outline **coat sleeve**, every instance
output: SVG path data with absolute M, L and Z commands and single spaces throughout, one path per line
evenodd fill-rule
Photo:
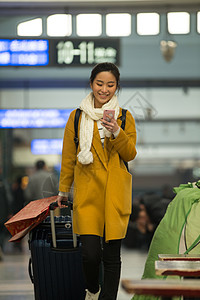
M 130 161 L 134 159 L 137 153 L 136 148 L 136 138 L 137 138 L 136 134 L 135 121 L 133 117 L 129 111 L 127 111 L 126 118 L 125 130 L 121 129 L 120 127 L 120 132 L 116 139 L 112 137 L 111 136 L 110 141 L 116 150 L 119 154 L 123 161 Z
M 74 167 L 76 163 L 76 146 L 74 142 L 74 135 L 75 137 L 74 128 L 74 121 L 75 111 L 72 111 L 69 118 L 65 128 L 63 142 L 62 159 L 61 166 L 61 170 L 59 184 L 59 191 L 64 192 L 70 192 L 70 189 L 74 179 Z

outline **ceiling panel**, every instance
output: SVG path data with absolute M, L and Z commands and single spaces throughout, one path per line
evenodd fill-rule
M 190 6 L 200 4 L 200 0 L 190 0 L 192 1 L 184 0 L 123 0 L 125 1 L 117 0 L 107 0 L 109 1 L 104 0 L 98 1 L 100 0 L 86 0 L 88 1 L 78 0 L 69 1 L 63 0 L 56 1 L 54 0 L 48 0 L 44 1 L 36 0 L 29 1 L 25 0 L 12 0 L 4 1 L 0 0 L 0 5 L 2 6 L 6 6 L 9 4 L 13 4 L 14 6 L 19 5 L 29 5 L 56 6 L 67 6 L 71 7 L 76 6 L 81 6 L 90 7 L 95 5 L 96 6 L 100 7 L 111 6 L 115 7 L 116 6 L 120 6 L 122 7 L 127 5 L 132 6 L 142 6 L 157 5 L 161 6 L 165 5 L 188 5 Z
M 71 1 L 61 0 L 57 1 L 51 0 L 46 1 L 34 0 L 30 1 L 22 0 L 12 0 L 4 1 L 0 0 L 0 15 L 23 15 L 28 13 L 30 15 L 54 13 L 66 13 L 66 12 L 74 14 L 81 12 L 94 12 L 106 13 L 111 11 L 114 12 L 123 12 L 129 10 L 130 13 L 145 12 L 151 11 L 153 10 L 161 13 L 173 9 L 174 11 L 178 10 L 182 10 L 193 11 L 200 10 L 200 0 L 190 0 L 192 1 L 184 0 L 123 0 L 125 1 L 117 0 L 89 0 L 85 1 L 81 0 L 75 0 Z

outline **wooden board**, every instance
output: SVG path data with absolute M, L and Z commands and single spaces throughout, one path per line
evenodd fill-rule
M 176 280 L 170 279 L 164 280 L 160 279 L 152 279 L 134 280 L 130 280 L 122 279 L 121 284 L 122 288 L 128 293 L 133 295 L 134 294 L 140 294 L 158 296 L 170 296 L 168 297 L 176 296 L 195 297 L 199 297 L 200 295 L 200 280 L 198 279 L 194 279 Z
M 189 261 L 187 260 L 194 261 L 200 261 L 200 253 L 199 255 L 197 254 L 158 254 L 159 261 L 160 260 L 185 260 Z
M 200 277 L 200 261 L 183 261 L 179 260 L 177 261 L 155 261 L 155 269 L 156 275 L 173 275 L 189 277 Z

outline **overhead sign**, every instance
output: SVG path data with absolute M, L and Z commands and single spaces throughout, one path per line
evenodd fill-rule
M 62 66 L 71 65 L 79 66 L 90 65 L 105 62 L 109 62 L 114 63 L 119 65 L 119 54 L 120 50 L 119 39 L 63 39 L 55 40 L 51 39 L 50 42 L 50 55 L 53 49 L 53 55 L 51 56 L 50 63 L 52 65 Z
M 31 39 L 0 39 L 0 66 L 44 66 L 48 65 L 49 61 L 49 42 L 50 41 L 41 39 L 37 40 Z
M 88 66 L 103 62 L 110 62 L 119 65 L 120 63 L 120 40 L 115 38 L 99 39 L 72 39 L 68 38 L 64 39 L 55 39 L 0 39 L 0 66 L 57 66 L 55 67 L 64 66 Z
M 61 139 L 35 139 L 31 141 L 31 152 L 35 155 L 40 155 L 53 154 L 57 154 L 61 155 L 62 153 L 62 148 L 63 140 Z
M 0 128 L 61 128 L 65 127 L 67 121 L 71 112 L 74 109 L 1 109 L 0 112 Z

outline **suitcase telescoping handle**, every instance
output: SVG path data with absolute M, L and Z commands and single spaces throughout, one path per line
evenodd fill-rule
M 55 222 L 54 217 L 54 209 L 58 207 L 58 203 L 56 202 L 52 202 L 49 207 L 50 213 L 51 229 L 52 235 L 52 239 L 53 247 L 55 248 L 57 247 L 56 238 Z M 69 207 L 70 207 L 72 223 L 72 227 L 73 243 L 74 248 L 78 247 L 77 246 L 77 237 L 75 233 L 73 231 L 73 203 L 69 201 L 64 201 L 61 203 Z

